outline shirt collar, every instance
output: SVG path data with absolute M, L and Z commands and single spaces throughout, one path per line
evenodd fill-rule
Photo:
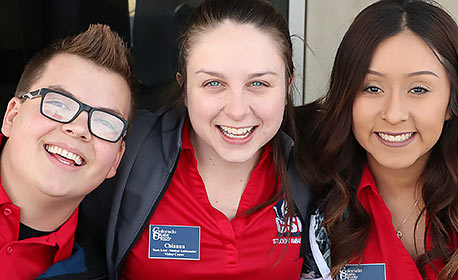
M 358 191 L 358 199 L 359 197 L 361 192 L 367 189 L 370 190 L 374 191 L 373 192 L 378 194 L 378 190 L 376 187 L 375 182 L 371 173 L 368 167 L 367 162 L 366 164 L 363 171 L 363 172 L 359 186 Z
M 0 180 L 0 205 L 5 204 L 12 204 L 12 202 L 1 184 L 1 177 Z M 3 134 L 0 134 L 0 144 L 1 142 L 0 149 L 0 154 L 3 149 L 6 138 Z
M 190 138 L 190 125 L 189 116 L 188 118 L 187 116 L 182 129 L 182 150 L 190 150 L 194 153 L 193 147 Z

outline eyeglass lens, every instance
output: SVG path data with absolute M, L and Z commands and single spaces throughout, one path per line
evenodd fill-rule
M 59 122 L 68 122 L 72 120 L 78 112 L 80 107 L 80 104 L 68 96 L 52 92 L 48 92 L 43 98 L 41 105 L 42 106 L 41 110 L 44 115 Z M 89 128 L 90 132 L 96 136 L 109 141 L 116 141 L 124 130 L 124 123 L 117 117 L 104 111 L 96 110 L 92 110 L 90 117 Z

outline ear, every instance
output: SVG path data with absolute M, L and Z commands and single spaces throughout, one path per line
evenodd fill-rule
M 183 81 L 181 73 L 177 72 L 176 74 L 176 78 L 177 82 L 181 88 L 182 84 L 183 86 Z
M 293 72 L 292 75 L 289 81 L 288 90 L 287 95 L 290 95 L 291 94 L 291 90 L 294 82 L 295 76 L 295 75 Z M 288 101 L 285 101 L 285 107 L 287 102 Z M 292 100 L 292 96 L 291 99 L 289 100 Z
M 118 167 L 125 151 L 125 143 L 122 139 L 120 147 L 112 166 L 110 169 L 109 173 L 107 174 L 106 179 L 112 178 L 116 173 Z
M 180 87 L 183 87 L 183 78 L 181 73 L 177 72 L 176 75 L 176 79 Z M 184 104 L 187 108 L 187 97 L 185 89 L 183 89 L 184 91 Z
M 6 111 L 3 118 L 3 121 L 1 130 L 2 134 L 8 137 L 10 136 L 12 127 L 15 119 L 19 112 L 22 105 L 22 103 L 20 99 L 16 97 L 13 97 L 8 103 Z
M 445 117 L 445 121 L 451 120 L 449 119 L 452 117 L 452 113 L 451 109 L 447 109 L 447 111 Z
M 291 89 L 295 79 L 295 74 L 293 73 L 289 81 L 288 89 L 288 93 L 292 92 L 291 91 Z

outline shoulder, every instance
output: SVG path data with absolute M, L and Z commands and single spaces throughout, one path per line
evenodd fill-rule
M 168 107 L 163 107 L 154 112 L 152 112 L 142 109 L 137 112 L 134 119 L 131 124 L 126 138 L 126 143 L 132 142 L 136 142 L 146 137 L 152 132 L 166 132 L 174 129 L 178 129 L 183 122 L 187 114 L 184 106 L 178 106 L 174 107 L 166 106 Z
M 181 143 L 181 130 L 187 115 L 186 109 L 182 106 L 176 106 L 174 107 L 162 107 L 153 113 L 145 110 L 139 110 L 136 115 L 132 123 L 125 140 L 126 148 L 124 155 L 118 170 L 122 172 L 126 166 L 133 164 L 135 160 L 140 154 L 146 153 L 150 153 L 164 152 L 166 155 L 176 149 L 177 144 Z

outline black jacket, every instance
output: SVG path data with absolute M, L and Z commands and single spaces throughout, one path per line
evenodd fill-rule
M 80 218 L 78 228 L 77 240 L 85 249 L 88 260 L 88 269 L 94 271 L 101 275 L 104 269 L 103 264 L 104 245 L 106 245 L 106 262 L 110 279 L 119 279 L 121 266 L 128 253 L 142 233 L 149 220 L 170 183 L 177 165 L 181 150 L 181 133 L 187 114 L 184 106 L 169 108 L 162 108 L 154 113 L 139 111 L 126 139 L 126 150 L 116 175 L 113 179 L 107 180 L 85 199 L 80 208 Z M 292 191 L 293 198 L 300 217 L 307 217 L 307 209 L 311 196 L 308 188 L 296 171 L 293 164 L 289 164 L 288 170 Z M 292 140 L 283 132 L 281 137 L 286 156 L 291 154 L 293 146 Z M 308 228 L 303 219 L 304 229 Z M 304 243 L 309 241 L 303 237 Z

